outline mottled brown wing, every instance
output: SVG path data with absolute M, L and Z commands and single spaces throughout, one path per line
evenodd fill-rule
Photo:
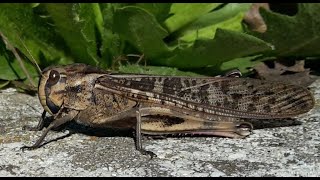
M 314 98 L 310 91 L 303 87 L 288 84 L 245 78 L 213 77 L 198 77 L 200 78 L 188 77 L 154 76 L 144 75 L 105 75 L 97 80 L 98 84 L 115 93 L 120 94 L 128 98 L 132 99 L 165 105 L 191 109 L 217 115 L 245 118 L 267 119 L 274 118 L 283 118 L 292 117 L 309 111 L 314 105 Z

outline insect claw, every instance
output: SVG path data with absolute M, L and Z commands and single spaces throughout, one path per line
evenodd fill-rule
M 23 152 L 26 150 L 33 150 L 37 148 L 38 147 L 32 146 L 24 146 L 19 149 Z
M 253 129 L 253 125 L 251 123 L 245 122 L 240 122 L 237 126 L 236 124 L 236 129 L 237 127 L 236 133 L 244 137 L 250 135 Z
M 42 130 L 37 127 L 38 126 L 33 126 L 25 125 L 22 127 L 22 130 L 33 131 L 37 131 Z
M 157 157 L 157 155 L 151 151 L 143 150 L 145 149 L 140 149 L 139 152 L 144 155 L 149 155 L 150 156 L 150 160 L 154 158 L 155 157 Z

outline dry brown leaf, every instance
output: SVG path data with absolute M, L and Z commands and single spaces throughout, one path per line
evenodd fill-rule
M 244 23 L 245 21 L 248 25 L 250 30 L 260 32 L 260 33 L 264 33 L 267 29 L 267 27 L 264 21 L 259 12 L 259 8 L 261 7 L 268 10 L 270 9 L 268 3 L 253 3 L 250 8 L 248 12 L 245 14 L 244 19 Z
M 278 81 L 303 86 L 308 86 L 313 82 L 315 81 L 315 78 L 310 75 L 310 69 L 305 69 L 304 64 L 304 60 L 300 60 L 302 61 L 296 61 L 294 65 L 292 66 L 286 66 L 277 62 L 274 62 L 274 68 L 270 68 L 264 63 L 260 63 L 255 66 L 254 69 L 256 71 L 258 79 L 263 79 L 273 81 Z

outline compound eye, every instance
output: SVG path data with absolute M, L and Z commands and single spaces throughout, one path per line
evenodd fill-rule
M 48 82 L 48 84 L 53 85 L 55 84 L 59 81 L 60 77 L 60 73 L 58 71 L 52 70 L 51 71 L 49 75 Z

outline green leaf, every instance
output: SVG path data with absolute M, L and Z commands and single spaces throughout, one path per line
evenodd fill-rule
M 49 24 L 46 18 L 41 16 L 36 13 L 32 7 L 33 4 L 28 4 L 0 3 L 0 30 L 8 39 L 11 44 L 19 49 L 25 55 L 31 60 L 33 56 L 39 64 L 47 65 L 51 61 L 60 61 L 60 63 L 66 63 L 71 61 L 65 56 L 63 40 L 60 36 L 55 33 L 54 27 Z M 26 49 L 26 46 L 31 53 L 31 56 Z
M 221 71 L 227 71 L 235 69 L 239 69 L 243 74 L 249 73 L 251 68 L 262 61 L 261 56 L 262 55 L 256 55 L 254 56 L 249 56 L 240 58 L 236 58 L 234 59 L 223 63 L 220 68 Z
M 261 14 L 264 20 L 267 25 L 267 30 L 264 34 L 256 33 L 251 33 L 254 35 L 274 45 L 276 49 L 270 55 L 285 56 L 298 56 L 302 57 L 311 56 L 319 56 L 320 54 L 319 48 L 320 46 L 320 4 L 316 3 L 298 3 L 298 13 L 294 16 L 289 16 L 281 14 L 260 9 Z
M 93 65 L 97 65 L 100 60 L 97 54 L 97 44 L 96 33 L 102 30 L 102 21 L 100 15 L 99 9 L 96 4 L 92 3 L 69 3 L 65 4 L 61 3 L 46 3 L 42 5 L 44 5 L 50 16 L 54 22 L 55 28 L 58 33 L 63 37 L 71 53 L 77 60 L 79 62 L 85 63 Z
M 254 55 L 260 53 L 271 50 L 271 47 L 265 42 L 253 36 L 233 31 L 219 30 L 214 39 L 200 39 L 194 42 L 192 46 L 180 43 L 176 46 L 168 47 L 162 39 L 168 35 L 166 31 L 157 23 L 153 15 L 140 8 L 131 6 L 118 9 L 115 14 L 114 25 L 115 31 L 119 33 L 121 37 L 127 40 L 148 58 L 149 64 L 156 65 L 162 65 L 181 68 L 198 68 L 212 66 L 219 67 L 223 62 L 231 60 L 235 58 Z M 240 23 L 242 19 L 244 6 L 238 6 L 238 15 L 232 11 L 235 15 L 230 21 L 237 21 L 238 28 L 240 28 Z M 226 24 L 224 27 L 228 26 L 229 19 L 225 22 L 221 22 Z M 192 42 L 195 38 L 189 40 Z M 248 5 L 245 6 L 247 9 Z
M 131 65 L 122 65 L 124 66 L 119 66 L 119 72 L 125 73 L 144 74 L 162 75 L 181 76 L 202 76 L 199 74 L 191 72 L 181 71 L 176 68 L 165 67 L 159 66 L 149 66 Z
M 110 67 L 114 58 L 119 56 L 122 55 L 124 43 L 120 38 L 118 34 L 114 32 L 113 28 L 114 26 L 114 14 L 117 8 L 121 8 L 122 4 L 110 3 L 103 3 L 101 4 L 100 4 L 102 16 L 103 16 L 103 28 L 101 36 L 102 40 L 102 43 L 100 49 L 103 61 L 101 62 L 100 67 Z
M 208 13 L 203 15 L 191 23 L 180 30 L 181 32 L 195 30 L 205 27 L 215 24 L 218 24 L 224 21 L 226 21 L 236 16 L 240 13 L 245 13 L 250 8 L 251 4 L 252 3 L 229 3 L 227 4 L 221 8 L 212 11 Z
M 250 3 L 230 3 L 217 10 L 208 13 L 200 17 L 189 25 L 188 25 L 177 32 L 180 41 L 184 41 L 191 42 L 198 38 L 201 39 L 212 39 L 214 36 L 217 28 L 226 29 L 241 32 L 243 31 L 242 26 L 242 22 L 244 14 L 246 13 L 250 6 Z
M 101 6 L 97 3 L 92 3 L 93 18 L 94 16 L 95 18 L 95 24 L 99 34 L 101 34 L 103 30 L 103 17 L 100 7 Z
M 6 47 L 3 41 L 0 41 L 0 79 L 3 80 L 15 80 L 26 79 L 26 75 L 23 71 L 18 61 L 14 56 L 11 51 L 6 50 Z M 24 61 L 26 62 L 23 62 L 26 69 L 31 76 L 32 79 L 33 77 L 35 81 L 36 80 L 38 76 L 38 72 L 36 68 L 28 61 Z
M 171 33 L 176 31 L 187 24 L 192 22 L 198 18 L 199 17 L 209 12 L 217 7 L 223 3 L 173 3 L 171 7 L 170 14 L 174 14 L 172 16 L 168 18 L 165 22 L 165 24 L 169 32 Z
M 227 29 L 236 31 L 241 32 L 242 30 L 242 26 L 241 22 L 243 18 L 243 14 L 241 14 L 239 13 L 238 15 L 233 17 L 233 18 L 227 20 L 220 23 L 205 27 L 197 30 L 189 31 L 189 32 L 184 34 L 184 36 L 180 37 L 178 40 L 180 41 L 192 43 L 197 39 L 213 39 L 213 38 L 215 35 L 217 28 L 223 29 Z
M 172 4 L 173 3 L 137 3 L 136 6 L 141 8 L 147 11 L 153 15 L 157 20 L 160 24 L 164 22 L 168 17 L 169 16 L 170 8 Z
M 218 28 L 214 39 L 210 40 L 199 40 L 195 41 L 194 45 L 186 48 L 181 49 L 177 48 L 174 53 L 175 55 L 162 61 L 164 65 L 176 67 L 181 68 L 196 68 L 212 66 L 219 67 L 224 62 L 237 58 L 242 57 L 249 56 L 261 53 L 265 51 L 271 50 L 271 46 L 265 42 L 259 39 L 252 36 L 246 34 L 228 30 L 219 29 Z
M 169 49 L 163 41 L 163 38 L 169 34 L 161 26 L 157 21 L 154 16 L 143 9 L 138 7 L 129 6 L 127 7 L 121 8 L 117 10 L 114 16 L 114 28 L 115 32 L 119 33 L 120 37 L 128 41 L 147 57 L 150 58 L 156 58 L 160 56 L 164 57 L 169 53 Z

